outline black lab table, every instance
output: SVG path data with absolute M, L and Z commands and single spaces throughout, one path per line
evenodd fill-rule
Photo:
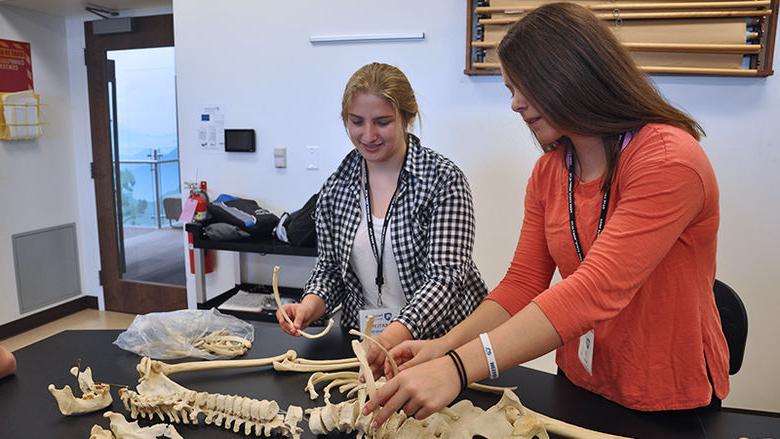
M 0 438 L 70 438 L 87 439 L 93 423 L 108 428 L 108 420 L 102 418 L 102 412 L 70 417 L 62 416 L 46 387 L 51 383 L 59 388 L 68 383 L 73 389 L 78 387 L 69 370 L 79 358 L 83 366 L 91 366 L 95 381 L 135 386 L 138 376 L 135 368 L 140 358 L 111 344 L 121 331 L 109 330 L 85 330 L 81 331 L 66 331 L 17 351 L 18 374 L 0 380 Z M 501 374 L 501 378 L 491 385 L 518 385 L 518 393 L 526 406 L 543 414 L 588 428 L 620 435 L 641 438 L 780 438 L 780 415 L 737 412 L 726 409 L 713 412 L 670 414 L 649 414 L 629 410 L 573 385 L 561 377 L 522 367 L 517 367 Z M 284 410 L 291 403 L 306 408 L 322 405 L 322 400 L 311 401 L 304 390 L 309 374 L 276 373 L 269 366 L 265 368 L 221 370 L 177 374 L 172 377 L 175 381 L 192 390 L 276 400 Z M 258 358 L 276 355 L 293 348 L 302 357 L 313 359 L 329 359 L 353 356 L 345 333 L 335 328 L 324 338 L 312 341 L 285 335 L 275 324 L 255 323 L 255 344 L 245 358 Z M 187 439 L 208 438 L 236 438 L 244 436 L 212 425 L 201 425 L 176 425 L 177 430 Z M 478 406 L 486 408 L 499 401 L 496 395 L 468 391 L 465 395 Z M 113 387 L 114 403 L 109 409 L 129 417 Z M 303 421 L 304 437 L 313 437 Z M 148 421 L 142 420 L 140 425 L 148 425 Z

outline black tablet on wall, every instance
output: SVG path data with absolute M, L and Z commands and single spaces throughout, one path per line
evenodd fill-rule
M 255 152 L 256 148 L 255 143 L 255 129 L 225 129 L 225 152 Z

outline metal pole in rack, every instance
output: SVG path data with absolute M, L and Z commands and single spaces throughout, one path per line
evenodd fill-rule
M 196 293 L 196 306 L 206 302 L 206 290 L 205 267 L 205 250 L 201 248 L 193 248 L 194 258 L 195 291 Z

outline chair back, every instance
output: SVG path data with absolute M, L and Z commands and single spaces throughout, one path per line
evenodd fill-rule
M 734 375 L 740 370 L 743 360 L 748 328 L 748 319 L 745 306 L 736 292 L 730 287 L 721 281 L 716 279 L 713 287 L 716 304 L 720 315 L 722 330 L 726 339 L 730 355 L 729 364 L 729 374 Z

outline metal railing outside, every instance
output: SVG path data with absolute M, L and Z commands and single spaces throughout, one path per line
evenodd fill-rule
M 154 180 L 154 191 L 155 213 L 153 219 L 156 223 L 158 229 L 162 228 L 162 220 L 163 216 L 162 211 L 162 198 L 160 176 L 161 165 L 172 163 L 179 163 L 179 159 L 160 159 L 161 155 L 158 149 L 152 149 L 151 153 L 146 156 L 151 158 L 148 160 L 119 160 L 120 169 L 124 165 L 141 165 L 146 164 L 150 165 L 150 172 L 152 173 Z M 176 180 L 178 184 L 178 165 L 177 168 L 177 176 Z

